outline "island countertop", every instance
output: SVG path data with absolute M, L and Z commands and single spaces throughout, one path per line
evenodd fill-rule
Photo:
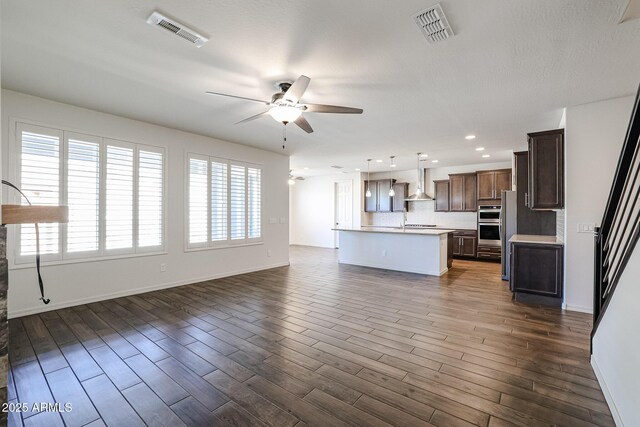
M 334 228 L 331 230 L 338 231 L 356 232 L 373 233 L 404 234 L 419 235 L 428 235 L 437 236 L 454 232 L 456 230 L 450 229 L 437 229 L 431 228 L 427 229 L 411 228 L 407 228 L 403 229 L 399 227 L 398 228 L 382 227 L 374 227 L 368 226 L 370 227 L 342 228 Z

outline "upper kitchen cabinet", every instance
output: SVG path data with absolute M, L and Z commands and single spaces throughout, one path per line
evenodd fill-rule
M 457 174 L 449 175 L 450 195 L 450 211 L 455 212 L 472 212 L 477 210 L 477 184 L 476 173 L 468 173 L 464 174 Z
M 434 187 L 435 191 L 434 198 L 435 202 L 434 211 L 439 212 L 448 212 L 450 209 L 450 180 L 438 180 L 434 182 Z
M 394 183 L 392 184 L 395 195 L 392 198 L 392 212 L 402 212 L 407 210 L 407 203 L 405 200 L 408 196 L 408 183 Z
M 394 181 L 390 179 L 365 181 L 365 193 L 368 188 L 371 193 L 371 197 L 365 197 L 365 212 L 391 212 L 393 204 L 393 197 L 389 195 L 391 189 Z
M 369 190 L 371 194 L 370 198 L 365 196 L 365 212 L 378 212 L 378 181 L 366 181 L 366 179 L 364 183 L 365 185 L 365 195 L 367 190 Z
M 512 189 L 512 173 L 511 169 L 503 169 L 499 170 L 479 171 L 477 173 L 477 196 L 479 202 L 500 202 L 502 191 L 507 191 Z
M 528 134 L 528 150 L 529 154 L 528 175 L 528 206 L 534 210 L 541 210 L 562 209 L 564 205 L 564 129 L 559 129 L 548 131 Z

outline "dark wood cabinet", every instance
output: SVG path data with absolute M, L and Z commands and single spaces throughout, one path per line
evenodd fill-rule
M 439 212 L 448 212 L 450 209 L 450 180 L 438 180 L 434 182 L 434 186 L 435 190 L 434 199 L 435 200 L 434 211 Z
M 481 202 L 492 202 L 500 200 L 502 191 L 512 190 L 512 173 L 511 169 L 503 169 L 499 170 L 477 171 L 477 199 Z
M 390 179 L 386 179 L 384 180 L 378 180 L 364 181 L 365 189 L 365 212 L 393 212 L 393 197 L 389 195 L 391 189 L 394 184 L 394 180 Z M 371 193 L 371 197 L 366 197 L 366 192 L 368 188 Z M 404 197 L 402 197 L 402 203 L 404 203 Z M 404 193 L 406 197 L 406 188 Z M 401 207 L 399 211 L 403 211 Z
M 407 203 L 405 200 L 408 196 L 408 189 L 409 183 L 393 183 L 393 188 L 395 194 L 392 199 L 392 212 L 402 212 L 407 210 Z
M 524 243 L 511 243 L 510 288 L 512 292 L 530 294 L 553 298 L 556 303 L 560 303 L 563 292 L 563 246 L 555 245 Z
M 378 202 L 378 212 L 392 212 L 392 196 L 389 194 L 393 184 L 393 182 L 390 178 L 385 180 L 377 180 Z
M 501 246 L 477 245 L 477 258 L 480 259 L 487 260 L 500 261 L 502 256 L 501 251 Z
M 453 255 L 459 257 L 471 258 L 475 258 L 477 253 L 477 232 L 474 230 L 457 230 L 453 232 Z
M 517 230 L 518 234 L 536 235 L 556 235 L 556 213 L 552 211 L 532 211 L 527 204 L 529 199 L 528 190 L 528 182 L 529 178 L 528 167 L 529 163 L 527 151 L 514 153 L 515 159 L 516 190 L 517 208 Z
M 364 185 L 365 183 L 365 212 L 378 212 L 378 181 L 366 181 L 365 179 Z M 366 197 L 367 190 L 369 190 L 371 194 L 371 197 Z
M 529 196 L 528 204 L 531 209 L 538 210 L 563 209 L 564 205 L 564 129 L 547 131 L 528 134 L 529 168 L 528 192 Z
M 449 183 L 450 187 L 450 211 L 455 212 L 471 212 L 477 210 L 477 204 L 476 173 L 468 173 L 466 174 L 458 174 L 450 175 Z

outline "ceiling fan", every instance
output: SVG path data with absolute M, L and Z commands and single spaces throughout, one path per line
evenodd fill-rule
M 291 168 L 289 171 L 288 185 L 294 185 L 296 180 L 301 180 L 301 181 L 305 180 L 305 178 L 300 176 L 295 176 L 293 175 L 293 171 Z
M 266 101 L 209 91 L 205 92 L 214 95 L 219 95 L 261 103 L 270 107 L 268 110 L 247 118 L 236 123 L 237 124 L 245 123 L 259 118 L 263 116 L 269 115 L 277 121 L 286 125 L 292 122 L 308 133 L 312 133 L 313 129 L 302 114 L 303 112 L 316 113 L 362 114 L 363 110 L 358 108 L 318 104 L 300 103 L 301 98 L 305 92 L 310 82 L 310 78 L 301 74 L 293 83 L 289 82 L 281 82 L 276 85 L 280 90 L 273 95 L 270 101 Z

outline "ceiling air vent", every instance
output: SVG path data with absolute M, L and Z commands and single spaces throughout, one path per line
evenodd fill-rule
M 445 40 L 454 35 L 453 31 L 446 18 L 440 4 L 436 4 L 436 5 L 416 14 L 414 19 L 428 41 L 432 43 Z
M 332 165 L 331 168 L 340 169 L 344 168 L 343 167 L 338 165 Z
M 169 18 L 156 11 L 154 11 L 147 20 L 148 24 L 160 27 L 175 34 L 180 37 L 190 42 L 200 49 L 208 40 L 208 38 L 176 21 Z

